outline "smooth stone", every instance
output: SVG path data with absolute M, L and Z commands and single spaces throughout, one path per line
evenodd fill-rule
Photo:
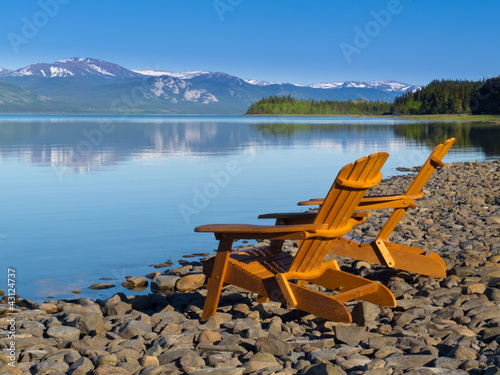
M 93 373 L 93 375 L 118 375 L 116 374 L 130 375 L 129 371 L 123 368 L 107 365 L 101 365 L 95 369 Z
M 158 358 L 160 365 L 166 365 L 182 357 L 187 356 L 192 354 L 196 355 L 196 354 L 192 349 L 188 348 L 176 348 L 174 347 L 169 349 L 160 355 Z
M 59 362 L 45 361 L 37 364 L 36 363 L 35 369 L 35 373 L 38 375 L 47 375 L 55 373 L 65 373 L 69 370 L 69 366 L 68 364 L 64 362 Z
M 175 275 L 158 275 L 151 281 L 151 285 L 150 286 L 152 291 L 173 290 L 175 289 L 175 286 L 180 277 Z
M 463 345 L 458 345 L 448 353 L 448 356 L 455 358 L 461 361 L 471 360 L 472 359 L 473 360 L 477 358 L 477 353 L 474 349 L 467 347 Z
M 53 338 L 59 342 L 71 342 L 75 341 L 79 339 L 81 333 L 78 328 L 59 325 L 53 325 L 46 332 L 48 336 Z
M 82 375 L 86 374 L 90 372 L 95 368 L 91 360 L 85 357 L 81 357 L 72 364 L 69 368 L 69 372 L 73 375 Z
M 337 366 L 333 366 L 332 364 L 328 363 L 323 363 L 319 364 L 306 366 L 303 370 L 302 374 L 305 375 L 345 375 L 345 372 L 342 370 Z
M 352 324 L 348 325 L 338 325 L 334 327 L 335 339 L 348 345 L 354 347 L 358 345 L 360 341 L 364 339 L 366 335 L 366 328 L 362 326 L 359 326 Z
M 136 336 L 143 336 L 148 333 L 152 332 L 151 324 L 144 322 L 135 320 L 131 320 L 121 325 L 118 331 L 118 335 L 124 339 L 130 339 Z
M 393 367 L 400 370 L 405 370 L 424 366 L 432 361 L 433 361 L 437 358 L 432 355 L 419 354 L 411 355 L 406 355 L 396 354 L 385 358 L 386 363 L 387 361 L 386 367 Z
M 379 307 L 371 302 L 361 301 L 354 306 L 352 313 L 353 322 L 358 323 L 356 324 L 363 325 L 367 323 L 367 322 L 371 322 L 376 321 L 379 316 L 381 311 Z
M 145 355 L 139 359 L 139 364 L 144 368 L 152 366 L 159 366 L 159 361 L 157 356 Z
M 118 362 L 118 358 L 117 358 L 116 354 L 102 354 L 104 355 L 100 355 L 93 358 L 93 362 L 96 367 L 102 365 L 116 366 Z
M 294 346 L 286 342 L 285 342 L 272 338 L 259 337 L 256 341 L 255 346 L 258 352 L 262 352 L 269 353 L 274 356 L 280 357 L 288 354 L 294 350 Z
M 395 345 L 397 343 L 398 339 L 397 337 L 385 336 L 373 337 L 368 340 L 368 345 L 371 349 L 375 349 L 376 350 Z
M 58 312 L 59 310 L 59 309 L 56 304 L 50 303 L 43 303 L 38 306 L 39 310 L 40 309 L 47 312 L 49 314 L 54 314 Z
M 222 340 L 222 337 L 220 333 L 211 331 L 202 331 L 198 337 L 198 342 L 205 342 L 214 343 Z
M 489 300 L 494 301 L 500 301 L 500 288 L 490 287 L 485 290 L 485 293 Z
M 349 370 L 358 368 L 359 369 L 363 368 L 365 366 L 370 362 L 371 362 L 371 359 L 367 358 L 354 358 L 352 359 L 348 359 L 342 362 L 340 362 L 340 366 L 345 370 Z
M 121 285 L 125 287 L 126 288 L 131 289 L 143 286 L 147 286 L 148 284 L 148 280 L 144 277 L 130 277 L 132 278 L 127 278 L 127 280 L 123 281 Z
M 202 273 L 198 274 L 189 274 L 181 277 L 177 282 L 175 287 L 178 291 L 183 292 L 193 291 L 203 286 L 207 277 Z
M 205 362 L 199 355 L 193 353 L 181 357 L 180 362 L 180 364 L 184 371 L 188 372 L 197 369 L 202 368 L 206 366 Z
M 78 316 L 73 322 L 74 326 L 80 330 L 83 335 L 95 335 L 93 334 L 101 335 L 104 330 L 104 324 L 102 316 L 98 314 L 94 313 Z
M 212 368 L 202 369 L 191 371 L 190 370 L 189 375 L 241 375 L 244 373 L 245 369 L 244 367 L 230 367 L 226 368 Z
M 331 362 L 335 360 L 337 356 L 334 351 L 330 350 L 322 350 L 314 352 L 308 354 L 308 360 L 312 363 L 317 364 L 327 362 Z
M 109 283 L 95 283 L 97 284 L 93 284 L 88 287 L 90 289 L 99 290 L 108 289 L 116 287 L 116 285 Z

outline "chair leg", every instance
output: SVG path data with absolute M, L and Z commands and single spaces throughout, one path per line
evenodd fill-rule
M 221 292 L 227 268 L 233 241 L 232 239 L 220 239 L 219 245 L 211 276 L 207 283 L 207 295 L 205 302 L 201 320 L 204 321 L 215 315 L 220 297 Z

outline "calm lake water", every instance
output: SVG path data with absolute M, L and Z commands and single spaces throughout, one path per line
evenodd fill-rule
M 176 262 L 188 253 L 213 251 L 217 244 L 212 235 L 193 233 L 194 226 L 210 223 L 258 223 L 257 217 L 260 213 L 304 210 L 296 206 L 297 201 L 325 195 L 341 166 L 376 151 L 389 151 L 390 157 L 382 171 L 386 177 L 397 174 L 396 167 L 411 167 L 423 163 L 435 145 L 452 136 L 458 139 L 444 162 L 495 159 L 500 156 L 500 127 L 475 123 L 411 123 L 393 119 L 252 117 L 190 117 L 50 116 L 4 116 L 0 118 L 0 262 L 6 279 L 7 267 L 15 268 L 17 275 L 16 292 L 23 297 L 38 301 L 54 298 L 74 298 L 73 290 L 81 290 L 81 297 L 106 298 L 123 289 L 120 285 L 127 275 L 142 276 L 155 270 L 151 265 L 171 260 Z M 113 278 L 117 288 L 98 291 L 87 289 L 89 285 L 100 282 L 99 278 Z M 0 283 L 0 289 L 7 288 L 5 280 Z

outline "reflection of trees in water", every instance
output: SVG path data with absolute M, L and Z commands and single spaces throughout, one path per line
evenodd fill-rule
M 376 132 L 380 130 L 387 131 L 388 127 L 387 125 L 378 125 L 372 124 L 368 125 L 358 124 L 306 124 L 282 123 L 265 123 L 261 124 L 252 124 L 250 125 L 252 129 L 258 132 L 263 136 L 267 136 L 289 138 L 295 135 L 332 135 L 341 131 L 356 135 L 361 135 Z
M 394 125 L 394 134 L 414 140 L 421 144 L 431 147 L 449 138 L 453 137 L 457 138 L 453 148 L 479 148 L 488 156 L 496 156 L 500 155 L 500 127 L 497 125 L 475 122 L 466 122 L 460 123 L 432 123 L 424 124 L 418 123 Z

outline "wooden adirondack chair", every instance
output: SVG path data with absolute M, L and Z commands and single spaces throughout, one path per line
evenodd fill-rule
M 204 272 L 208 275 L 207 295 L 201 320 L 206 320 L 215 314 L 223 284 L 232 284 L 257 294 L 259 303 L 271 299 L 330 320 L 345 322 L 352 322 L 352 317 L 343 302 L 359 298 L 384 306 L 395 307 L 395 299 L 391 292 L 381 284 L 341 271 L 335 261 L 324 262 L 328 250 L 325 245 L 332 239 L 338 238 L 365 220 L 363 216 L 352 216 L 367 189 L 379 183 L 382 177 L 380 170 L 388 157 L 387 153 L 381 152 L 358 160 L 342 168 L 323 203 L 319 212 L 311 224 L 265 226 L 233 224 L 222 224 L 206 225 L 195 228 L 195 232 L 212 232 L 219 241 L 219 246 L 213 263 L 207 262 Z M 231 254 L 232 243 L 237 239 L 271 239 L 271 246 L 262 248 Z M 285 239 L 300 240 L 301 245 L 295 257 L 281 249 Z M 333 291 L 342 291 L 331 296 L 314 291 L 300 284 L 312 283 L 320 285 Z
M 433 252 L 393 243 L 389 239 L 389 237 L 409 208 L 416 208 L 414 201 L 424 196 L 421 190 L 437 167 L 445 165 L 442 160 L 455 141 L 454 137 L 436 146 L 404 195 L 368 197 L 363 198 L 356 210 L 385 209 L 395 209 L 392 213 L 378 235 L 374 240 L 364 241 L 348 235 L 329 241 L 327 246 L 329 252 L 336 254 L 390 267 L 435 277 L 446 277 L 446 267 L 443 259 Z M 272 214 L 260 215 L 259 218 L 271 218 L 276 219 L 276 224 L 280 225 L 289 224 L 306 224 L 314 221 L 315 213 L 286 213 L 282 214 Z M 307 201 L 299 202 L 299 205 L 314 205 L 323 204 L 324 199 L 320 198 Z

